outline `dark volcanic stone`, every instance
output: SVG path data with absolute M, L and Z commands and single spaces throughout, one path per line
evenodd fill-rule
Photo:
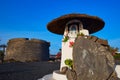
M 95 42 L 96 42 L 98 38 L 95 36 L 91 36 L 91 40 Z
M 66 74 L 66 72 L 68 69 L 68 67 L 64 66 L 66 67 L 62 67 L 62 71 L 61 69 L 60 73 L 65 74 Z
M 91 40 L 100 44 L 104 46 L 109 46 L 108 43 L 108 41 L 103 39 L 101 39 L 95 36 L 87 36 L 87 39 Z
M 70 80 L 77 80 L 77 76 L 75 71 L 71 69 L 68 69 L 66 73 L 67 79 Z
M 117 76 L 116 72 L 114 71 L 109 77 L 107 80 L 120 80 Z
M 115 65 L 114 59 L 110 52 L 104 47 L 98 43 L 95 43 L 94 41 L 86 39 L 87 38 L 82 37 L 78 37 L 75 42 L 73 48 L 73 68 L 75 71 L 77 75 L 77 80 L 107 80 L 111 75 L 114 71 L 114 65 L 115 67 L 114 63 Z
M 106 46 L 107 44 L 108 46 L 108 42 L 109 41 L 105 40 L 99 38 L 96 42 L 100 43 L 101 44 Z

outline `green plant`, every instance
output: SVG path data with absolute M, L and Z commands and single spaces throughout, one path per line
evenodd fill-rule
M 63 40 L 63 42 L 67 42 L 69 38 L 68 36 L 65 36 Z
M 66 59 L 65 62 L 65 64 L 71 68 L 72 70 L 73 66 L 73 60 L 69 59 Z
M 78 33 L 77 36 L 86 36 L 82 33 Z
M 109 47 L 109 51 L 112 52 L 118 52 L 119 50 L 119 48 L 115 47 L 117 48 L 113 47 Z
M 120 54 L 116 54 L 113 56 L 116 60 L 120 60 Z

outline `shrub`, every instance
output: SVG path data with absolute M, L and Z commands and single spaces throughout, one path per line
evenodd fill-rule
M 73 60 L 69 59 L 66 59 L 65 62 L 65 64 L 71 68 L 72 70 L 73 66 Z
M 116 60 L 120 60 L 120 54 L 116 54 L 113 56 Z
M 65 36 L 62 42 L 67 42 L 69 38 L 68 36 Z

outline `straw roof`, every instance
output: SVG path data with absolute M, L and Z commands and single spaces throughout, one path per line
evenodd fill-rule
M 80 20 L 82 22 L 83 26 L 83 28 L 89 30 L 90 35 L 91 34 L 96 32 L 100 30 L 104 27 L 104 23 L 105 24 L 103 20 L 96 16 L 92 16 L 84 14 L 66 14 L 68 15 L 64 15 L 55 19 L 48 23 L 47 28 L 48 30 L 54 33 L 62 35 L 64 34 L 64 32 L 66 24 L 67 23 L 72 20 L 75 19 Z

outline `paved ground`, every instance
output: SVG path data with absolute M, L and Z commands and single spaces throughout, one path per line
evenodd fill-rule
M 60 65 L 60 63 L 58 62 L 31 62 L 29 63 L 10 63 L 0 64 L 0 80 L 36 80 L 44 76 L 44 75 L 52 73 L 54 70 L 58 70 Z
M 10 63 L 0 64 L 0 80 L 36 80 L 41 78 L 47 74 L 49 74 L 53 72 L 54 70 L 58 70 L 60 66 L 60 63 L 58 62 L 34 62 L 26 63 L 22 63 L 18 62 L 20 63 Z M 120 64 L 119 60 L 117 63 L 120 65 Z

